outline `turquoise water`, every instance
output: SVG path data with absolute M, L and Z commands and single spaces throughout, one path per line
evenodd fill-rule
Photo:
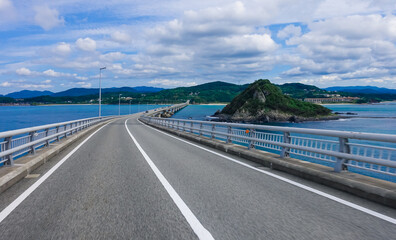
M 279 123 L 269 123 L 266 125 L 308 128 L 321 129 L 350 131 L 376 133 L 396 134 L 396 103 L 392 102 L 392 103 L 365 105 L 323 105 L 336 112 L 351 112 L 359 114 L 353 118 L 328 121 L 320 121 L 297 123 L 291 123 L 287 122 Z M 217 110 L 221 109 L 226 105 L 189 105 L 189 106 L 176 113 L 172 118 L 177 118 L 186 119 L 190 118 L 196 120 L 205 120 L 205 116 L 213 115 Z M 370 117 L 386 117 L 384 118 L 368 118 Z
M 98 105 L 53 105 L 49 106 L 0 106 L 0 132 L 5 131 L 54 123 L 62 122 L 72 120 L 94 117 L 98 117 Z M 121 105 L 121 115 L 143 111 L 156 108 L 164 105 L 141 105 Z M 102 105 L 102 116 L 118 115 L 119 111 L 119 105 Z
M 396 102 L 389 103 L 366 105 L 324 105 L 335 112 L 352 112 L 358 114 L 352 118 L 327 121 L 318 121 L 298 123 L 291 123 L 287 122 L 279 123 L 268 123 L 265 125 L 303 128 L 334 130 L 361 132 L 389 134 L 396 134 Z M 206 116 L 211 115 L 219 109 L 223 108 L 225 105 L 220 106 L 202 105 L 191 105 L 174 114 L 173 118 L 179 118 L 186 119 L 190 118 L 196 120 L 205 120 Z M 396 182 L 396 177 L 367 171 L 355 168 L 350 168 L 349 171 L 358 173 L 394 182 Z M 381 146 L 395 148 L 395 143 L 389 143 L 373 142 L 354 140 L 350 140 L 353 142 L 363 144 L 373 144 Z M 333 163 L 292 155 L 294 157 L 304 160 L 328 166 L 333 167 Z M 329 137 L 298 134 L 292 134 L 296 136 L 324 139 L 338 141 L 338 139 Z M 268 149 L 261 149 L 263 150 L 279 154 L 279 152 Z

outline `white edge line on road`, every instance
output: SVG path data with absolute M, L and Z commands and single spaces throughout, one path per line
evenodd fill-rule
M 156 166 L 140 145 L 132 134 L 128 128 L 127 123 L 129 119 L 125 120 L 125 127 L 132 140 L 139 150 L 155 174 L 168 193 L 183 215 L 199 239 L 203 239 L 207 240 L 214 239 L 210 232 L 204 227 L 189 208 L 178 194 L 163 175 Z
M 88 137 L 76 147 L 64 157 L 55 165 L 39 179 L 10 204 L 4 209 L 0 212 L 0 223 L 17 207 L 36 189 L 49 177 L 71 156 L 86 142 L 94 135 L 104 127 L 108 125 L 108 124 L 112 122 L 109 122 L 97 130 Z
M 288 183 L 311 192 L 332 200 L 355 209 L 384 220 L 391 223 L 396 224 L 396 219 L 382 214 L 364 207 L 342 199 L 310 187 L 294 181 L 278 175 L 249 165 L 232 158 L 211 150 L 190 142 L 172 135 L 147 125 L 138 120 L 141 123 L 145 126 L 166 135 L 173 138 L 201 149 L 211 153 L 219 156 L 253 170 L 260 172 Z

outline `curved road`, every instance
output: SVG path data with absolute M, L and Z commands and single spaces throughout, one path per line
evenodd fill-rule
M 198 239 L 386 239 L 393 239 L 396 235 L 396 211 L 313 183 L 267 169 L 261 168 L 257 171 L 257 164 L 252 163 L 211 150 L 207 151 L 195 145 L 168 135 L 144 125 L 137 120 L 137 116 L 133 115 L 130 119 L 125 118 L 114 121 L 100 129 L 68 158 L 58 162 L 57 169 L 44 169 L 42 173 L 54 172 L 43 181 L 39 179 L 26 181 L 16 185 L 0 196 L 0 202 L 8 202 L 2 208 L 1 214 L 4 218 L 0 224 L 0 239 Z M 265 172 L 273 173 L 373 210 L 372 214 L 322 196 L 269 175 Z M 27 188 L 32 193 L 25 198 L 17 199 Z M 17 198 L 13 208 L 7 205 Z M 34 184 L 38 185 L 40 180 L 42 184 L 32 190 Z M 383 219 L 381 214 L 388 215 L 389 219 Z M 243 163 L 231 161 L 229 157 Z M 253 167 L 247 167 L 242 164 L 248 164 Z

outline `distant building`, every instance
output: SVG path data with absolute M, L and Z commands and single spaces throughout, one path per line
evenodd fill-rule
M 307 102 L 318 104 L 327 103 L 348 103 L 353 102 L 356 100 L 361 99 L 358 97 L 331 97 L 329 98 L 305 98 L 304 101 Z

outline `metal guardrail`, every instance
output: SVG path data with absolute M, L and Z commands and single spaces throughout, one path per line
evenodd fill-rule
M 115 118 L 115 116 L 109 116 L 105 117 L 98 117 L 82 119 L 58 123 L 39 126 L 3 132 L 0 132 L 0 164 L 5 165 L 14 165 L 14 159 L 27 154 L 34 154 L 36 150 L 45 146 L 49 146 L 49 144 L 71 135 L 88 127 L 97 123 L 110 119 Z
M 233 143 L 242 145 L 250 148 L 255 148 L 277 153 L 283 158 L 288 157 L 311 161 L 334 167 L 335 172 L 346 170 L 350 167 L 393 176 L 396 176 L 396 149 L 394 143 L 396 143 L 396 135 L 366 133 L 299 128 L 270 126 L 263 125 L 230 123 L 203 121 L 180 119 L 170 119 L 142 116 L 141 120 L 165 127 L 208 137 L 212 139 L 224 140 L 227 143 Z

